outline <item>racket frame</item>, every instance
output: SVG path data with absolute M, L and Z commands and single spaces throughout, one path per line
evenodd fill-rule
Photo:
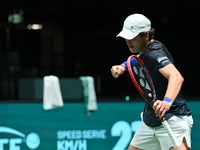
M 135 86 L 138 90 L 139 92 L 149 104 L 153 107 L 153 103 L 157 100 L 156 96 L 156 92 L 155 91 L 153 82 L 151 77 L 147 68 L 141 59 L 135 55 L 131 55 L 128 59 L 127 61 L 127 65 L 130 76 Z M 147 77 L 149 80 L 152 87 L 152 97 L 154 98 L 153 101 L 148 99 L 147 98 L 147 97 L 140 87 L 138 83 L 135 78 L 134 73 L 133 75 L 131 64 L 131 59 L 134 57 L 138 62 L 138 64 L 139 62 L 141 66 L 146 68 L 146 71 Z

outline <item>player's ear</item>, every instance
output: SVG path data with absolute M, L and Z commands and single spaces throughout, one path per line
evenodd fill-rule
M 148 39 L 149 39 L 149 32 L 146 32 L 145 38 Z

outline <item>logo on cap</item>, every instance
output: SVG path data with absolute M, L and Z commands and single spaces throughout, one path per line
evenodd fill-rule
M 131 30 L 133 30 L 134 26 L 131 26 Z

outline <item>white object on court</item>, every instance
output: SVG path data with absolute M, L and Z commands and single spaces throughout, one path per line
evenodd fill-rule
M 84 101 L 87 114 L 90 115 L 90 112 L 97 111 L 97 105 L 96 94 L 94 84 L 94 80 L 92 76 L 82 76 L 78 78 L 81 80 L 83 88 L 83 97 Z
M 46 110 L 52 109 L 54 108 L 61 107 L 65 104 L 63 104 L 63 100 L 61 92 L 59 80 L 57 76 L 49 75 L 50 76 L 45 76 L 43 79 L 43 108 Z

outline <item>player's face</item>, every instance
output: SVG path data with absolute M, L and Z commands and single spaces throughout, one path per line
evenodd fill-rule
M 139 35 L 136 36 L 136 37 L 131 40 L 126 40 L 128 39 L 125 40 L 127 45 L 128 45 L 129 48 L 132 53 L 139 53 L 137 52 L 141 53 L 145 53 L 144 52 L 146 48 L 146 45 L 145 38 L 143 38 Z

